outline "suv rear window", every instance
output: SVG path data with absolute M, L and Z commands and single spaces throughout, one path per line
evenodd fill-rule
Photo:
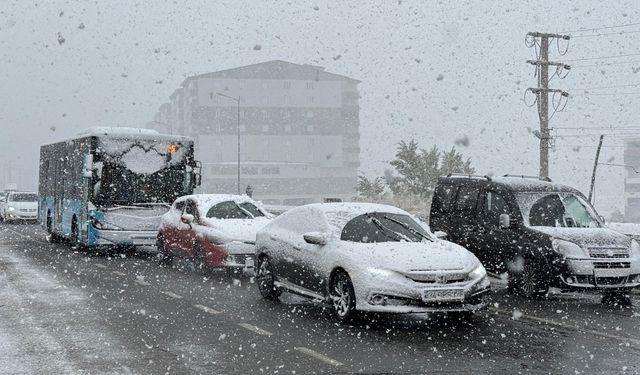
M 468 186 L 462 186 L 459 190 L 457 195 L 456 204 L 456 211 L 461 211 L 468 212 L 475 211 L 477 203 L 479 191 L 478 187 Z
M 432 204 L 435 211 L 442 212 L 446 212 L 450 210 L 450 206 L 453 199 L 457 190 L 456 186 L 448 184 L 441 184 L 436 187 Z

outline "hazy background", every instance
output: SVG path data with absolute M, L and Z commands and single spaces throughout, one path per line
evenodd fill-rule
M 450 148 L 457 143 L 481 173 L 538 174 L 538 141 L 530 132 L 539 126 L 536 110 L 526 106 L 522 98 L 526 88 L 536 86 L 533 67 L 524 61 L 535 58 L 534 49 L 525 47 L 524 38 L 527 31 L 557 32 L 639 23 L 640 4 L 636 1 L 571 1 L 456 2 L 414 1 L 183 1 L 108 1 L 38 1 L 0 1 L 0 188 L 7 182 L 9 170 L 22 189 L 37 189 L 38 146 L 72 135 L 89 126 L 143 126 L 186 76 L 276 59 L 325 66 L 328 71 L 360 79 L 361 170 L 369 176 L 381 175 L 401 139 L 415 138 L 424 147 Z M 640 67 L 639 25 L 577 33 L 592 36 L 572 39 L 567 55 L 561 57 L 553 43 L 549 58 L 574 65 L 566 79 L 553 78 L 550 85 L 574 93 L 564 112 L 554 115 L 550 127 L 639 127 Z M 595 136 L 557 139 L 551 155 L 551 178 L 587 192 L 597 140 Z M 606 215 L 623 205 L 624 168 L 602 166 L 599 173 L 596 206 Z M 618 137 L 606 137 L 602 161 L 622 164 L 622 144 Z M 558 129 L 558 134 L 574 134 L 578 131 Z M 599 59 L 623 54 L 628 57 Z

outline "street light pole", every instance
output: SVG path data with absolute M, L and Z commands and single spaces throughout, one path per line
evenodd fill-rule
M 222 93 L 217 93 L 217 95 L 236 101 L 237 105 L 237 194 L 240 195 L 241 187 L 240 189 L 241 184 L 240 179 L 241 170 L 240 159 L 241 152 L 240 145 L 240 97 L 234 97 L 226 95 Z

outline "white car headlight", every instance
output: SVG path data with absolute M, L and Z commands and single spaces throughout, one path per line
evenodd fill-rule
M 14 211 L 15 209 L 15 208 L 11 206 L 9 207 L 8 208 L 9 211 Z
M 553 250 L 563 255 L 568 258 L 584 258 L 586 255 L 583 249 L 578 245 L 572 242 L 558 239 L 553 239 L 552 244 Z
M 631 241 L 630 250 L 630 257 L 635 258 L 640 258 L 640 245 L 635 239 Z
M 470 280 L 475 280 L 480 279 L 486 276 L 487 275 L 486 270 L 481 263 L 475 269 L 470 272 L 468 276 Z

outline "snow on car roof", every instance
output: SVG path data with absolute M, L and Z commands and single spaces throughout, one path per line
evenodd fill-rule
M 238 203 L 249 202 L 256 204 L 258 203 L 246 195 L 222 194 L 193 194 L 191 195 L 183 196 L 177 199 L 177 201 L 182 201 L 188 199 L 192 199 L 197 203 L 199 207 L 210 207 L 216 204 L 227 201 L 234 201 Z
M 338 202 L 334 203 L 322 203 L 310 204 L 298 207 L 292 210 L 306 210 L 320 212 L 327 218 L 328 223 L 336 229 L 341 230 L 345 224 L 354 218 L 367 213 L 381 212 L 408 215 L 410 216 L 410 214 L 399 208 L 392 206 L 382 204 L 353 202 Z

